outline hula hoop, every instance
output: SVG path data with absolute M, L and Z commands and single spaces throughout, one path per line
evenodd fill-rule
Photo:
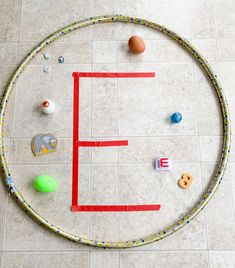
M 107 242 L 91 240 L 79 237 L 76 235 L 65 231 L 55 226 L 40 215 L 29 205 L 21 194 L 17 189 L 13 179 L 10 174 L 7 162 L 6 163 L 4 147 L 0 146 L 0 155 L 1 165 L 4 175 L 3 181 L 17 202 L 26 213 L 42 226 L 51 231 L 74 242 L 77 242 L 81 244 L 106 248 L 129 248 L 147 244 L 153 242 L 160 240 L 172 234 L 187 224 L 205 207 L 217 189 L 223 177 L 228 160 L 230 150 L 231 136 L 231 124 L 229 118 L 228 104 L 225 98 L 224 93 L 216 76 L 205 58 L 184 38 L 178 34 L 162 25 L 138 18 L 118 15 L 108 16 L 103 16 L 91 18 L 75 22 L 55 32 L 39 43 L 37 47 L 32 50 L 17 68 L 10 80 L 3 94 L 0 106 L 0 123 L 1 127 L 0 134 L 0 140 L 2 145 L 3 145 L 3 131 L 4 115 L 8 100 L 20 75 L 30 62 L 42 49 L 66 34 L 75 30 L 99 23 L 120 22 L 133 23 L 143 25 L 158 30 L 172 38 L 190 53 L 199 63 L 208 77 L 218 97 L 221 109 L 223 120 L 223 140 L 222 151 L 218 167 L 208 189 L 204 194 L 203 197 L 191 211 L 181 219 L 174 224 L 159 232 L 142 238 L 137 240 L 133 240 L 118 242 Z

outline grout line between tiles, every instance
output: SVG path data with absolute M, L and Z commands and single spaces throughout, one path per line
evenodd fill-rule
M 213 2 L 212 1 L 213 5 L 212 9 L 213 17 L 213 22 L 215 27 L 216 43 L 216 53 L 217 63 L 220 59 L 219 58 L 218 43 L 218 39 L 217 32 L 218 34 L 217 27 L 217 26 L 215 14 L 215 0 L 212 0 Z
M 210 252 L 212 251 L 208 250 L 208 254 L 209 262 L 209 267 L 212 267 L 211 259 L 211 255 Z
M 4 245 L 6 234 L 7 217 L 7 211 L 9 199 L 10 193 L 8 193 L 6 197 L 5 212 L 3 224 L 4 229 L 3 227 L 2 245 L 2 253 L 4 250 Z M 2 258 L 1 261 L 2 263 Z

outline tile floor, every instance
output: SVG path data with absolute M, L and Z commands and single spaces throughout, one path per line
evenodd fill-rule
M 132 239 L 158 231 L 177 220 L 193 206 L 207 186 L 219 157 L 222 133 L 220 111 L 215 94 L 200 69 L 188 54 L 166 36 L 145 27 L 120 23 L 116 24 L 97 25 L 74 32 L 64 37 L 46 49 L 52 57 L 47 62 L 41 52 L 31 63 L 18 82 L 8 106 L 4 131 L 7 155 L 13 177 L 27 200 L 44 216 L 60 226 L 83 237 L 105 240 L 121 240 Z M 194 221 L 172 236 L 153 244 L 128 250 L 110 250 L 96 249 L 74 244 L 47 232 L 25 215 L 7 194 L 4 187 L 0 183 L 0 252 L 1 268 L 16 267 L 113 267 L 164 267 L 231 268 L 235 267 L 235 167 L 235 148 L 233 140 L 230 161 L 223 181 L 216 194 L 206 208 Z M 186 37 L 204 54 L 219 77 L 229 102 L 233 131 L 235 123 L 235 96 L 233 88 L 235 81 L 235 0 L 75 0 L 30 0 L 0 0 L 0 83 L 2 90 L 11 74 L 22 59 L 40 40 L 57 29 L 79 19 L 103 14 L 122 14 L 142 17 L 166 25 Z M 162 209 L 158 212 L 118 213 L 71 213 L 69 209 L 71 196 L 72 107 L 73 89 L 72 71 L 84 71 L 129 72 L 156 71 L 156 78 L 140 79 L 81 79 L 80 96 L 80 135 L 83 140 L 112 140 L 116 138 L 128 139 L 129 147 L 111 148 L 80 148 L 79 200 L 80 204 L 135 204 L 162 203 Z M 36 158 L 31 153 L 30 144 L 32 136 L 41 132 L 53 132 L 59 139 L 60 151 Z M 57 178 L 60 186 L 57 193 L 41 195 L 32 188 L 32 180 L 42 171 Z M 142 36 L 145 40 L 147 49 L 143 55 L 135 56 L 128 52 L 127 39 L 134 34 Z M 156 173 L 152 165 L 154 158 L 161 155 L 172 156 L 173 168 L 170 172 Z M 55 100 L 58 110 L 53 116 L 44 116 L 39 112 L 38 103 L 43 97 Z M 194 173 L 194 183 L 186 193 L 177 188 L 177 180 L 183 170 Z M 172 126 L 168 121 L 169 113 L 179 110 L 184 114 L 184 120 L 179 126 Z M 60 55 L 64 55 L 66 64 L 60 65 L 56 61 Z M 42 71 L 45 65 L 51 66 L 51 72 L 46 74 Z

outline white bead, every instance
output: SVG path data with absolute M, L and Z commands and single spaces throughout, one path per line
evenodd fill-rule
M 52 100 L 46 99 L 42 101 L 41 104 L 41 109 L 43 113 L 47 114 L 51 114 L 55 112 L 56 107 L 54 103 L 55 102 L 50 101 Z
M 43 70 L 45 73 L 49 73 L 51 70 L 51 68 L 47 66 L 44 66 Z
M 50 60 L 50 54 L 47 52 L 44 53 L 44 58 L 48 60 L 49 58 Z

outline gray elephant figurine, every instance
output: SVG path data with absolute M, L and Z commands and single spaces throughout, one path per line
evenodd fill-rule
M 36 156 L 43 154 L 46 154 L 50 152 L 54 152 L 57 148 L 58 144 L 58 140 L 56 138 L 53 134 L 37 134 L 39 135 L 34 136 L 32 140 L 31 147 L 34 154 Z

